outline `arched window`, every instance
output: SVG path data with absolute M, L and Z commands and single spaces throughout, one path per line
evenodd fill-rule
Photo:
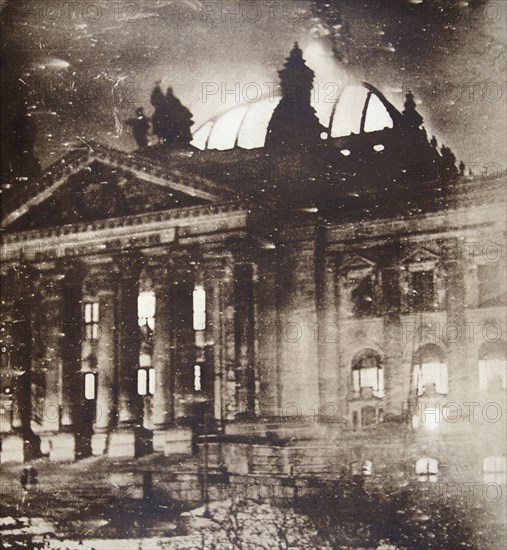
M 448 373 L 443 351 L 437 346 L 433 344 L 428 344 L 421 347 L 416 353 L 414 357 L 414 384 L 417 390 L 417 396 L 430 395 L 436 393 L 446 395 L 448 392 Z
M 506 389 L 506 375 L 507 371 L 506 344 L 503 340 L 496 343 L 485 343 L 481 346 L 479 354 L 479 385 L 481 389 L 488 389 L 493 390 Z
M 364 395 L 370 387 L 374 397 L 380 398 L 384 396 L 384 374 L 380 356 L 375 350 L 366 350 L 356 356 L 353 362 L 352 369 L 352 377 L 353 391 L 358 394 Z
M 432 458 L 424 457 L 417 460 L 415 469 L 416 473 L 419 477 L 419 481 L 424 482 L 436 482 L 439 470 L 438 460 Z
M 483 459 L 483 479 L 484 483 L 506 484 L 507 478 L 507 456 L 490 456 Z

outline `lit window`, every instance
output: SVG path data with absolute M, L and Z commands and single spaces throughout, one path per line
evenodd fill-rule
M 196 287 L 193 292 L 193 328 L 197 331 L 204 330 L 206 325 L 206 293 L 203 287 Z
M 90 373 L 85 373 L 84 378 L 84 398 L 87 400 L 96 400 L 97 382 L 97 374 L 89 372 Z
M 194 391 L 201 391 L 202 389 L 202 382 L 201 375 L 202 377 L 201 366 L 199 365 L 195 365 L 194 368 Z
M 137 390 L 139 395 L 143 396 L 150 395 L 154 395 L 155 391 L 156 373 L 154 368 L 138 368 L 137 386 Z
M 85 303 L 84 306 L 85 339 L 87 341 L 97 340 L 99 331 L 99 302 L 94 302 L 92 303 Z
M 479 384 L 481 389 L 489 389 L 493 390 L 498 389 L 506 389 L 507 362 L 505 350 L 506 346 L 505 342 L 499 342 L 497 343 L 491 343 L 483 344 L 480 351 L 479 360 Z
M 353 363 L 352 374 L 353 389 L 355 393 L 361 393 L 363 389 L 371 388 L 374 396 L 380 398 L 384 396 L 384 374 L 380 357 L 376 352 L 370 350 L 361 354 Z
M 154 330 L 155 324 L 155 312 L 156 302 L 155 293 L 152 291 L 144 291 L 139 293 L 138 300 L 138 320 L 139 326 L 143 326 L 147 325 L 151 330 Z
M 416 311 L 421 311 L 433 309 L 435 300 L 434 277 L 434 273 L 431 269 L 424 271 L 415 271 L 411 273 L 411 277 L 410 300 L 412 309 Z
M 416 466 L 416 473 L 419 477 L 419 481 L 424 482 L 436 482 L 439 470 L 438 460 L 431 458 L 422 458 L 417 461 Z
M 367 460 L 365 461 L 356 461 L 351 464 L 351 472 L 353 476 L 372 476 L 372 461 Z
M 484 483 L 506 484 L 507 478 L 507 456 L 491 456 L 483 459 L 483 479 Z
M 417 389 L 417 396 L 428 395 L 435 393 L 446 395 L 448 392 L 448 378 L 447 365 L 443 358 L 441 350 L 435 345 L 430 344 L 422 347 L 416 354 L 414 364 L 414 384 Z

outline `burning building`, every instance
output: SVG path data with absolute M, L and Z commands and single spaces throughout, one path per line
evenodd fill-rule
M 351 471 L 372 479 L 435 481 L 442 476 L 505 485 L 506 469 L 504 420 L 506 380 L 505 305 L 505 174 L 466 175 L 449 149 L 429 139 L 410 93 L 401 112 L 377 88 L 364 82 L 341 89 L 326 125 L 318 118 L 310 101 L 314 75 L 296 44 L 280 73 L 282 97 L 260 117 L 257 105 L 241 106 L 214 118 L 193 134 L 198 147 L 187 142 L 190 114 L 175 143 L 164 142 L 127 153 L 94 144 L 88 150 L 71 152 L 31 182 L 6 189 L 4 200 L 2 266 L 3 315 L 1 461 L 22 461 L 43 455 L 59 462 L 97 455 L 134 457 L 153 452 L 190 453 L 205 440 L 211 464 L 236 474 L 318 475 Z M 262 144 L 243 149 L 241 139 L 255 127 L 263 130 Z

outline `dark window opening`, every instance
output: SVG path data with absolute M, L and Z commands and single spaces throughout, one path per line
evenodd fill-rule
M 421 311 L 434 309 L 435 303 L 434 273 L 431 269 L 426 271 L 415 271 L 411 273 L 410 298 L 411 308 L 416 311 Z
M 353 314 L 358 317 L 374 316 L 376 312 L 374 296 L 374 288 L 373 277 L 371 274 L 366 276 L 352 292 L 353 310 Z

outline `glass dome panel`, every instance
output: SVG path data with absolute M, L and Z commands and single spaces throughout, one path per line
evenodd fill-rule
M 368 91 L 362 86 L 351 85 L 346 87 L 343 92 L 338 101 L 333 121 L 331 133 L 331 137 L 341 137 L 350 135 L 352 133 L 359 134 L 362 114 Z
M 281 98 L 275 97 L 273 98 L 267 98 L 253 104 L 248 111 L 239 130 L 238 143 L 239 146 L 247 149 L 262 147 L 264 146 L 267 133 L 268 126 L 274 111 Z
M 206 148 L 224 150 L 233 148 L 237 141 L 238 146 L 247 149 L 264 147 L 268 126 L 274 111 L 280 100 L 279 96 L 263 98 L 260 101 L 237 106 L 215 117 L 207 122 L 196 131 L 193 138 L 192 144 L 201 149 Z M 346 86 L 336 102 L 336 107 L 333 119 L 331 137 L 344 137 L 354 133 L 359 135 L 364 107 L 369 91 L 365 86 L 355 84 Z M 371 132 L 393 127 L 393 121 L 385 106 L 376 94 L 372 92 L 366 115 L 364 132 Z M 316 110 L 321 124 L 327 128 L 330 123 L 333 104 L 319 105 L 314 102 L 312 104 Z
M 208 148 L 221 150 L 230 149 L 234 147 L 236 141 L 236 137 L 239 131 L 240 126 L 246 113 L 250 107 L 249 105 L 235 107 L 233 109 L 222 114 L 216 121 L 211 130 L 208 146 Z
M 213 121 L 208 121 L 197 129 L 193 135 L 193 139 L 191 144 L 200 149 L 203 150 L 206 148 L 206 144 L 210 133 L 213 126 Z
M 391 117 L 385 107 L 380 100 L 375 94 L 372 94 L 368 108 L 365 123 L 365 132 L 371 132 L 393 127 L 393 122 Z

